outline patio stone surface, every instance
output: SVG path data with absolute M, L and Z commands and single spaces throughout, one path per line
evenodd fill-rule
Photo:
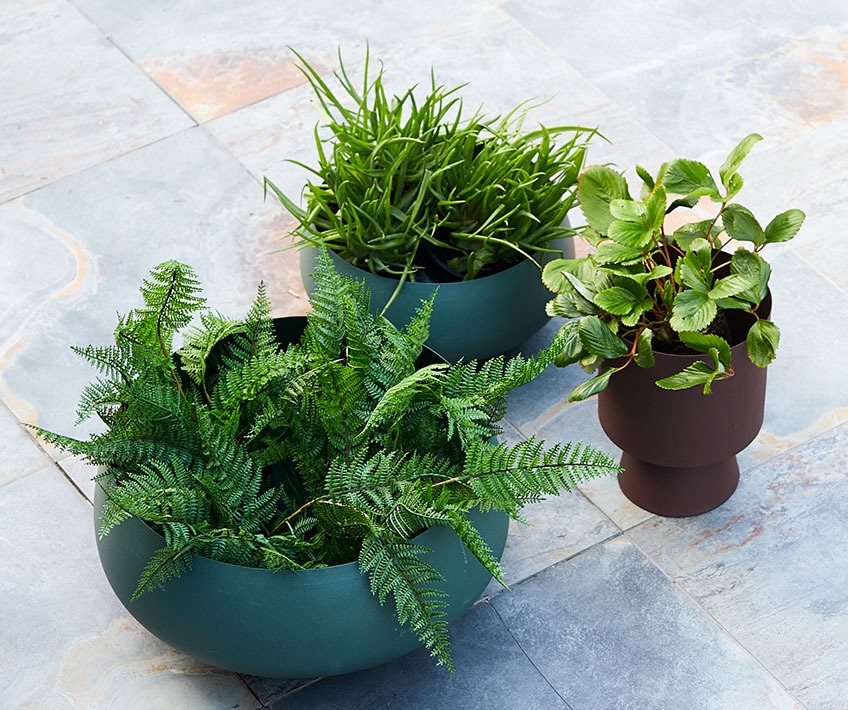
M 843 235 L 848 217 L 848 6 L 842 1 L 715 3 L 693 0 L 573 4 L 549 0 L 283 3 L 276 0 L 7 0 L 0 5 L 0 680 L 1 710 L 74 708 L 193 709 L 346 708 L 638 710 L 845 710 L 848 706 L 848 482 L 848 242 Z M 625 499 L 614 477 L 585 483 L 572 493 L 526 506 L 527 527 L 512 522 L 503 561 L 507 589 L 493 581 L 451 632 L 456 676 L 437 666 L 423 649 L 378 668 L 324 680 L 255 678 L 209 667 L 154 638 L 121 607 L 99 567 L 92 519 L 93 467 L 36 439 L 27 423 L 82 437 L 99 429 L 94 420 L 75 425 L 78 394 L 96 374 L 69 346 L 110 343 L 118 314 L 138 305 L 138 286 L 154 265 L 169 258 L 192 264 L 214 309 L 235 317 L 244 313 L 264 280 L 275 315 L 302 314 L 309 308 L 289 234 L 294 219 L 262 187 L 266 175 L 296 200 L 309 173 L 289 160 L 315 165 L 314 129 L 322 120 L 292 47 L 330 81 L 341 54 L 351 75 L 359 79 L 367 47 L 392 92 L 427 83 L 463 84 L 464 110 L 500 114 L 530 99 L 525 128 L 577 124 L 601 129 L 586 161 L 616 165 L 635 183 L 635 163 L 653 172 L 676 155 L 701 160 L 717 169 L 732 146 L 751 131 L 763 135 L 740 170 L 746 182 L 738 200 L 764 221 L 793 206 L 805 210 L 808 220 L 795 240 L 769 248 L 775 320 L 783 333 L 777 359 L 769 368 L 765 420 L 757 439 L 739 455 L 740 487 L 722 507 L 699 517 L 664 520 Z M 508 440 L 582 441 L 619 456 L 598 423 L 595 401 L 568 403 L 567 392 L 589 376 L 578 367 L 552 368 L 510 396 L 504 428 Z M 516 350 L 529 355 L 546 346 L 564 321 L 556 318 Z
M 3 47 L 0 57 L 0 93 L 3 103 L 0 122 L 0 201 L 20 195 L 160 139 L 193 123 L 155 84 L 70 3 L 64 0 L 9 0 L 0 7 L 0 37 Z
M 91 506 L 69 485 L 55 466 L 48 466 L 0 488 L 0 559 L 4 563 L 0 584 L 0 695 L 6 708 L 153 707 L 222 707 L 252 710 L 261 706 L 254 695 L 236 675 L 205 666 L 159 642 L 127 615 L 109 587 L 98 565 Z
M 848 696 L 848 678 L 834 669 L 847 667 L 848 651 L 842 641 L 848 634 L 848 533 L 842 523 L 848 511 L 848 425 L 843 424 L 746 473 L 731 504 L 682 524 L 674 520 L 656 518 L 628 532 L 628 538 L 669 575 L 676 586 L 685 591 L 807 707 L 842 709 Z
M 513 594 L 498 596 L 491 602 L 526 655 L 572 708 L 700 708 L 746 707 L 795 708 L 796 703 L 780 684 L 674 585 L 629 542 L 620 538 L 584 552 L 580 557 L 554 567 L 524 583 Z

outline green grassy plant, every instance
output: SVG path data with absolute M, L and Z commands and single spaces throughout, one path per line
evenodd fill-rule
M 431 73 L 429 91 L 421 98 L 416 86 L 397 96 L 390 96 L 385 87 L 382 67 L 376 74 L 367 54 L 360 86 L 353 80 L 343 63 L 334 77 L 337 90 L 298 54 L 302 69 L 326 118 L 327 136 L 316 125 L 317 168 L 303 165 L 314 177 L 304 186 L 304 206 L 282 192 L 267 177 L 264 184 L 299 222 L 295 234 L 304 242 L 328 247 L 359 268 L 405 280 L 414 280 L 421 267 L 425 242 L 439 249 L 450 266 L 468 280 L 550 249 L 550 241 L 573 234 L 563 223 L 575 200 L 574 187 L 594 130 L 577 126 L 561 126 L 521 132 L 528 107 L 525 103 L 501 118 L 487 119 L 478 111 L 466 117 L 459 93 L 462 87 L 445 88 Z

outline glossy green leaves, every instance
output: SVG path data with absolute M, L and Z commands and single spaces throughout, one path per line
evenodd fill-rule
M 714 381 L 732 376 L 727 319 L 718 317 L 724 310 L 748 311 L 753 326 L 747 336 L 748 357 L 762 367 L 773 360 L 780 335 L 772 322 L 763 319 L 771 269 L 759 252 L 768 244 L 788 241 L 797 234 L 806 216 L 799 209 L 784 210 L 763 226 L 749 209 L 732 201 L 745 183 L 737 170 L 762 136 L 752 132 L 733 147 L 716 174 L 698 160 L 678 159 L 662 165 L 655 176 L 639 165 L 635 169 L 640 180 L 638 200 L 633 198 L 622 175 L 606 166 L 589 167 L 579 178 L 577 195 L 588 224 L 586 236 L 595 251 L 582 259 L 564 261 L 545 270 L 545 282 L 556 295 L 547 312 L 576 319 L 577 325 L 566 324 L 568 346 L 563 348 L 556 364 L 578 364 L 597 375 L 573 390 L 571 399 L 582 399 L 604 389 L 616 370 L 631 364 L 650 368 L 654 363 L 654 346 L 664 351 L 702 353 L 704 358 L 657 384 L 670 390 L 698 386 L 709 392 Z M 680 213 L 691 209 L 694 219 L 681 224 Z M 610 361 L 623 357 L 623 363 L 611 369 Z M 672 227 L 666 218 L 674 211 Z M 734 241 L 744 243 L 733 252 Z
M 590 226 L 601 234 L 605 234 L 615 218 L 611 213 L 611 203 L 616 200 L 629 199 L 629 193 L 626 181 L 622 175 L 611 169 L 603 166 L 590 166 L 581 175 L 578 182 L 577 195 L 582 210 Z
M 694 351 L 704 353 L 709 356 L 710 362 L 698 360 L 693 363 L 680 372 L 657 381 L 657 385 L 665 389 L 677 390 L 702 385 L 704 394 L 710 394 L 713 381 L 731 376 L 731 349 L 727 341 L 716 335 L 693 332 L 684 332 L 680 334 L 682 342 Z
M 678 159 L 666 165 L 666 169 L 662 176 L 662 181 L 668 193 L 698 197 L 703 196 L 718 197 L 719 193 L 718 188 L 708 168 L 703 164 L 694 160 Z
M 746 342 L 748 354 L 754 364 L 760 367 L 765 367 L 774 360 L 780 337 L 779 328 L 769 320 L 759 320 L 749 329 Z
M 625 326 L 634 326 L 643 313 L 650 308 L 653 302 L 644 286 L 634 280 L 623 278 L 617 280 L 617 285 L 600 291 L 595 297 L 595 303 L 603 310 L 613 315 L 619 316 Z

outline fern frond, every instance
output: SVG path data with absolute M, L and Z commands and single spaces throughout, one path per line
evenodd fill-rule
M 196 327 L 187 331 L 184 337 L 183 345 L 179 352 L 182 368 L 203 391 L 207 393 L 206 374 L 210 356 L 214 348 L 223 340 L 243 328 L 243 324 L 239 321 L 228 319 L 217 313 L 205 312 L 200 315 L 200 327 Z
M 489 572 L 498 582 L 505 586 L 503 571 L 499 559 L 494 556 L 490 547 L 474 526 L 468 519 L 465 511 L 449 511 L 449 524 L 465 546 Z
M 544 449 L 544 443 L 535 439 L 528 439 L 513 445 L 505 444 L 475 443 L 468 453 L 463 472 L 457 481 L 469 486 L 481 500 L 508 513 L 516 515 L 524 503 L 544 494 L 554 495 L 576 489 L 578 485 L 598 476 L 615 473 L 620 469 L 615 461 L 607 455 L 580 444 L 555 445 L 548 449 Z
M 445 610 L 445 594 L 435 586 L 444 579 L 433 567 L 423 560 L 429 550 L 384 530 L 377 529 L 372 531 L 363 541 L 359 558 L 359 566 L 362 572 L 369 576 L 371 590 L 382 606 L 390 594 L 394 597 L 397 616 L 400 623 L 408 625 L 423 644 L 437 660 L 438 664 L 447 666 L 451 673 L 455 672 L 451 659 Z
M 98 378 L 93 382 L 88 384 L 82 392 L 77 408 L 77 425 L 90 418 L 93 414 L 97 414 L 101 420 L 107 423 L 112 421 L 114 411 L 122 406 L 126 399 L 123 386 L 117 381 Z
M 157 550 L 142 572 L 137 586 L 131 597 L 131 601 L 135 601 L 143 594 L 156 589 L 170 580 L 178 577 L 192 568 L 191 559 L 192 545 L 186 544 L 179 547 L 166 546 Z
M 71 346 L 71 350 L 83 358 L 100 372 L 112 378 L 119 378 L 126 382 L 130 380 L 134 371 L 131 351 L 124 347 L 114 346 L 96 346 L 90 345 L 85 347 Z
M 149 279 L 145 279 L 140 290 L 146 307 L 135 312 L 142 318 L 155 318 L 159 338 L 170 344 L 173 333 L 189 324 L 193 315 L 203 307 L 205 300 L 200 294 L 200 285 L 192 268 L 181 262 L 169 260 L 152 269 Z
M 372 410 L 362 435 L 370 434 L 377 428 L 389 421 L 397 422 L 397 418 L 402 414 L 414 399 L 419 396 L 422 391 L 432 391 L 442 374 L 449 366 L 445 364 L 434 364 L 419 369 L 390 387 Z

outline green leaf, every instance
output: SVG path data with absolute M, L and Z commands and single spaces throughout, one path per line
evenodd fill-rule
M 580 277 L 571 273 L 565 272 L 566 279 L 570 285 L 578 295 L 589 302 L 593 302 L 594 294 L 580 278 Z
M 749 358 L 757 367 L 765 367 L 774 360 L 780 337 L 779 329 L 773 322 L 760 319 L 749 329 L 746 341 Z
M 653 178 L 647 170 L 641 166 L 635 165 L 635 170 L 637 174 L 642 180 L 644 184 L 648 191 L 652 191 L 655 186 L 655 182 Z
M 742 162 L 747 156 L 754 145 L 762 139 L 762 136 L 756 133 L 752 133 L 743 138 L 732 150 L 724 162 L 719 169 L 720 178 L 723 184 L 728 190 L 732 189 L 731 179 L 735 174 Z
M 711 300 L 717 300 L 732 297 L 744 292 L 752 288 L 756 287 L 757 283 L 753 278 L 739 274 L 733 274 L 718 280 L 708 294 Z
M 664 264 L 654 266 L 648 273 L 637 275 L 634 279 L 643 284 L 648 281 L 666 277 L 673 272 L 672 268 Z
M 637 222 L 621 220 L 614 220 L 610 225 L 608 232 L 609 238 L 622 246 L 641 249 L 651 244 L 654 232 L 643 222 Z
M 706 292 L 710 290 L 713 276 L 711 272 L 712 264 L 711 255 L 708 250 L 689 249 L 683 259 L 679 260 L 679 273 L 680 279 L 684 284 L 690 288 Z
M 704 385 L 704 393 L 709 394 L 711 390 L 711 383 L 717 377 L 718 373 L 705 362 L 699 360 L 688 366 L 682 371 L 673 375 L 656 381 L 656 384 L 663 389 L 674 390 L 678 390 L 687 389 L 694 386 Z
M 737 172 L 729 177 L 727 187 L 726 199 L 728 201 L 737 195 L 745 183 L 743 179 Z
M 556 366 L 563 367 L 570 365 L 579 361 L 585 354 L 582 342 L 579 336 L 579 320 L 572 320 L 563 325 L 559 331 L 559 335 L 562 340 L 562 349 L 557 355 L 555 361 Z
M 679 207 L 685 207 L 690 209 L 697 205 L 700 199 L 699 195 L 690 195 L 692 196 L 687 196 L 676 199 L 670 203 L 666 210 L 666 214 L 668 214 Z
M 609 328 L 597 316 L 585 316 L 579 320 L 579 331 L 580 339 L 586 350 L 595 355 L 607 359 L 621 357 L 627 354 L 630 349 L 626 342 L 618 336 L 611 332 Z
M 629 247 L 610 241 L 606 241 L 598 246 L 593 255 L 595 261 L 600 264 L 616 264 L 627 265 L 636 264 L 642 261 L 644 257 L 643 252 L 639 249 L 633 247 Z
M 614 315 L 620 316 L 625 326 L 634 326 L 643 312 L 652 306 L 652 301 L 645 287 L 637 282 L 627 279 L 621 279 L 620 284 L 600 291 L 595 297 L 595 303 L 602 309 Z
M 667 164 L 663 177 L 662 183 L 668 192 L 677 195 L 718 197 L 719 193 L 714 180 L 707 166 L 697 161 L 686 159 L 677 159 Z
M 645 204 L 639 201 L 622 199 L 616 199 L 610 202 L 610 214 L 617 220 L 621 220 L 639 223 L 644 223 L 647 210 Z
M 655 233 L 662 229 L 666 212 L 667 196 L 664 186 L 660 184 L 655 186 L 645 202 L 647 224 Z
M 707 328 L 714 319 L 717 313 L 717 305 L 711 300 L 706 292 L 694 290 L 680 292 L 674 299 L 671 317 L 669 321 L 672 328 L 677 332 L 692 331 L 701 331 Z
M 739 247 L 733 254 L 731 261 L 731 273 L 742 275 L 749 278 L 754 285 L 750 288 L 735 295 L 753 304 L 759 304 L 766 296 L 771 269 L 768 263 L 758 254 Z
M 554 299 L 550 300 L 546 305 L 545 309 L 548 316 L 566 318 L 572 318 L 587 315 L 576 306 L 574 300 L 570 295 L 564 294 L 557 294 Z
M 701 333 L 688 331 L 678 333 L 681 339 L 688 347 L 697 352 L 710 353 L 714 350 L 718 357 L 718 360 L 726 369 L 731 367 L 731 351 L 730 346 L 726 340 L 718 335 Z
M 714 220 L 705 220 L 684 224 L 673 233 L 671 239 L 684 250 L 688 250 L 692 242 L 696 239 L 703 239 L 710 243 L 716 235 L 713 229 Z
M 615 219 L 610 225 L 607 233 L 610 239 L 626 247 L 643 248 L 651 244 L 654 236 L 662 226 L 664 214 L 662 209 L 658 211 L 654 202 L 649 205 L 638 201 L 618 199 L 610 203 L 610 212 Z M 661 187 L 656 192 L 662 199 L 664 210 L 664 192 Z
M 765 234 L 760 224 L 750 210 L 738 204 L 730 204 L 725 207 L 722 217 L 724 229 L 730 237 L 738 241 L 753 242 L 757 247 L 765 245 Z
M 790 209 L 774 217 L 765 228 L 765 243 L 772 243 L 785 242 L 792 239 L 800 229 L 805 219 L 805 213 L 798 209 Z
M 653 332 L 648 328 L 644 328 L 640 333 L 637 339 L 636 346 L 636 350 L 634 360 L 639 367 L 646 368 L 652 367 L 655 361 L 654 354 L 652 347 Z
M 569 395 L 569 402 L 573 402 L 582 401 L 604 390 L 607 386 L 612 375 L 622 368 L 608 368 L 595 377 L 584 382 L 572 389 Z
M 644 295 L 640 298 L 636 293 L 622 286 L 614 286 L 598 293 L 595 297 L 595 303 L 601 308 L 609 313 L 620 316 L 629 314 L 636 308 L 643 310 L 649 306 L 651 302 L 647 295 L 647 291 L 643 288 Z
M 569 282 L 565 275 L 567 273 L 574 273 L 580 260 L 576 259 L 567 259 L 559 258 L 546 263 L 542 272 L 542 280 L 545 286 L 554 293 L 560 293 L 568 289 Z
M 629 193 L 626 182 L 622 175 L 612 169 L 602 166 L 590 166 L 581 175 L 578 182 L 577 195 L 582 210 L 590 226 L 602 234 L 606 234 L 613 219 L 610 210 L 610 203 L 617 199 L 629 199 Z

